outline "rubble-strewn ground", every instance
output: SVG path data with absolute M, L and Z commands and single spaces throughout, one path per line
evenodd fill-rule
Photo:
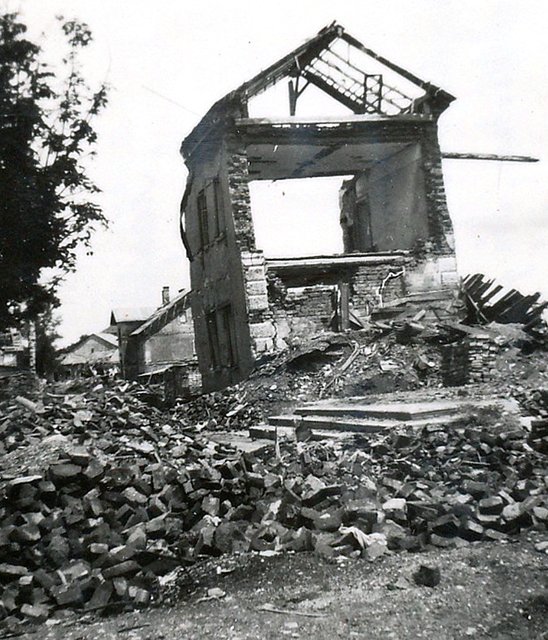
M 427 325 L 422 328 L 404 323 L 394 328 L 334 334 L 322 334 L 289 351 L 265 360 L 248 379 L 226 391 L 203 396 L 182 408 L 182 414 L 192 422 L 205 422 L 209 428 L 249 427 L 271 415 L 287 412 L 297 403 L 332 397 L 337 398 L 366 394 L 372 401 L 390 394 L 392 400 L 426 400 L 455 397 L 506 397 L 518 394 L 524 390 L 540 389 L 548 387 L 548 361 L 545 350 L 541 348 L 517 325 L 488 325 L 499 350 L 490 382 L 454 387 L 443 387 L 440 357 L 440 344 L 455 339 L 450 329 L 444 330 Z
M 164 407 L 156 394 L 134 383 L 90 379 L 38 385 L 20 377 L 0 383 L 0 626 L 5 637 L 20 637 L 35 622 L 35 637 L 71 637 L 62 621 L 84 616 L 91 625 L 71 629 L 74 638 L 131 636 L 130 625 L 145 625 L 134 632 L 134 638 L 209 637 L 244 638 L 309 637 L 542 638 L 542 612 L 547 609 L 548 485 L 547 373 L 545 352 L 523 342 L 522 332 L 501 332 L 500 375 L 492 382 L 449 389 L 442 388 L 433 343 L 447 334 L 429 330 L 410 336 L 403 331 L 382 331 L 376 335 L 325 336 L 263 363 L 250 379 L 225 392 L 203 396 L 190 403 Z M 230 445 L 228 434 L 258 423 L 267 415 L 301 401 L 355 394 L 358 388 L 369 397 L 412 400 L 440 398 L 514 398 L 534 421 L 531 426 L 502 408 L 471 409 L 448 429 L 436 424 L 352 437 L 345 441 L 268 443 L 247 454 Z M 415 585 L 413 575 L 420 564 L 440 566 L 441 583 L 432 587 Z M 114 615 L 97 627 L 94 621 L 106 614 Z M 265 604 L 283 612 L 256 611 Z M 306 616 L 286 613 L 298 606 Z M 149 607 L 142 614 L 125 611 Z M 222 432 L 224 444 L 213 441 Z
M 542 640 L 548 637 L 548 568 L 546 557 L 535 551 L 531 542 L 524 539 L 512 544 L 477 543 L 465 549 L 439 551 L 426 554 L 397 553 L 372 563 L 364 560 L 329 563 L 309 554 L 280 555 L 276 557 L 244 556 L 231 562 L 215 561 L 201 575 L 197 584 L 188 583 L 188 590 L 172 605 L 98 619 L 91 616 L 58 618 L 32 633 L 21 636 L 21 640 L 112 640 L 120 638 L 147 640 L 203 639 L 250 640 L 301 638 L 320 640 L 359 638 L 366 640 L 416 640 L 461 640 L 465 638 L 499 640 Z M 421 563 L 440 567 L 440 584 L 433 588 L 415 585 L 412 576 Z M 210 588 L 219 589 L 225 594 L 222 598 L 200 601 Z M 216 565 L 231 572 L 221 574 L 215 572 Z M 265 611 L 268 606 L 278 609 L 281 613 Z

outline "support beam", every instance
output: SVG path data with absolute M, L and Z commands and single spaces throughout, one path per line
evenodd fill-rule
M 442 152 L 442 159 L 472 160 L 497 161 L 520 162 L 532 163 L 540 161 L 539 159 L 533 157 L 517 155 L 484 154 L 480 153 L 450 152 Z
M 308 80 L 302 88 L 299 88 L 299 81 L 301 78 L 300 74 L 295 77 L 295 80 L 290 80 L 288 85 L 289 93 L 289 98 L 290 116 L 296 116 L 296 109 L 297 101 L 304 91 L 309 85 Z

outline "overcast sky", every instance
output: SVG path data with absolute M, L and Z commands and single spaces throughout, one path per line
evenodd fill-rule
M 178 210 L 187 174 L 179 151 L 180 143 L 213 102 L 335 20 L 367 46 L 458 97 L 439 121 L 442 150 L 534 155 L 542 160 L 536 164 L 444 161 L 448 199 L 456 233 L 460 274 L 481 271 L 525 292 L 540 290 L 548 297 L 545 250 L 547 245 L 548 77 L 545 48 L 548 29 L 548 4 L 543 0 L 338 0 L 254 2 L 199 0 L 4 0 L 4 7 L 22 10 L 33 33 L 51 31 L 56 13 L 88 22 L 96 41 L 83 63 L 91 83 L 106 80 L 112 87 L 108 108 L 96 123 L 100 139 L 90 173 L 103 191 L 98 199 L 111 223 L 108 231 L 99 231 L 93 238 L 93 256 L 81 255 L 76 273 L 69 276 L 60 292 L 63 344 L 108 325 L 110 309 L 119 306 L 159 306 L 161 286 L 170 285 L 173 292 L 189 285 L 188 267 L 178 236 Z M 260 221 L 259 245 L 272 253 L 281 246 L 294 254 L 300 237 L 315 238 L 321 252 L 341 246 L 335 211 L 318 212 L 316 221 L 304 215 L 303 221 L 270 215 Z M 54 56 L 54 41 L 46 39 L 43 46 Z M 309 201 L 309 215 L 322 200 L 318 197 Z M 313 251 L 307 243 L 303 253 Z

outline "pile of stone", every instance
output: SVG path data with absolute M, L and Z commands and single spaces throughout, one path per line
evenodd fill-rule
M 529 415 L 544 419 L 548 419 L 548 387 L 544 387 L 542 388 L 521 388 L 515 391 L 515 395 L 522 407 Z
M 250 501 L 254 496 L 236 450 L 197 440 L 186 442 L 185 469 L 140 458 L 128 460 L 126 464 L 104 458 L 102 451 L 80 447 L 71 448 L 41 473 L 14 478 L 4 485 L 0 502 L 0 581 L 2 588 L 0 615 L 13 624 L 21 615 L 38 621 L 47 618 L 56 607 L 81 607 L 93 611 L 117 604 L 136 606 L 147 604 L 158 589 L 158 577 L 180 565 L 180 541 L 196 520 L 221 509 L 218 496 L 225 493 L 239 506 L 241 501 Z
M 72 442 L 81 438 L 82 409 L 73 407 L 72 422 L 76 438 L 38 473 L 16 476 L 6 481 L 0 495 L 0 581 L 2 588 L 0 614 L 12 628 L 22 619 L 44 620 L 59 606 L 100 612 L 145 605 L 157 597 L 161 577 L 177 566 L 188 565 L 205 556 L 254 551 L 313 551 L 325 557 L 364 557 L 372 560 L 392 550 L 423 550 L 433 546 L 462 546 L 478 540 L 505 540 L 527 528 L 548 529 L 548 458 L 531 440 L 532 434 L 509 418 L 479 412 L 447 430 L 433 425 L 417 431 L 396 430 L 388 434 L 356 437 L 355 442 L 301 443 L 280 442 L 252 455 L 208 440 L 204 432 L 175 432 L 169 416 L 151 411 L 143 426 L 154 444 L 153 450 L 133 448 L 124 431 L 110 430 L 121 415 L 102 414 L 107 426 L 92 416 L 85 424 L 102 435 L 81 447 Z M 68 436 L 69 415 L 61 410 L 67 403 L 59 399 L 57 420 L 52 406 L 44 406 L 44 414 L 27 407 L 27 428 L 33 420 L 44 428 L 44 416 L 48 414 L 51 432 L 57 424 Z M 137 418 L 131 410 L 125 413 L 125 429 L 136 429 Z M 79 400 L 95 416 L 90 397 Z M 102 403 L 110 393 L 96 390 Z
M 236 430 L 246 429 L 260 421 L 262 416 L 251 395 L 242 384 L 221 392 L 214 392 L 202 395 L 186 403 L 179 403 L 172 411 L 173 417 L 184 424 L 202 427 L 212 430 L 218 428 Z

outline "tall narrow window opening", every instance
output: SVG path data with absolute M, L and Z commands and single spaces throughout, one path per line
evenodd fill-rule
M 201 246 L 202 249 L 209 244 L 209 233 L 208 216 L 207 201 L 205 191 L 201 190 L 198 195 L 197 200 L 197 208 L 199 223 Z

